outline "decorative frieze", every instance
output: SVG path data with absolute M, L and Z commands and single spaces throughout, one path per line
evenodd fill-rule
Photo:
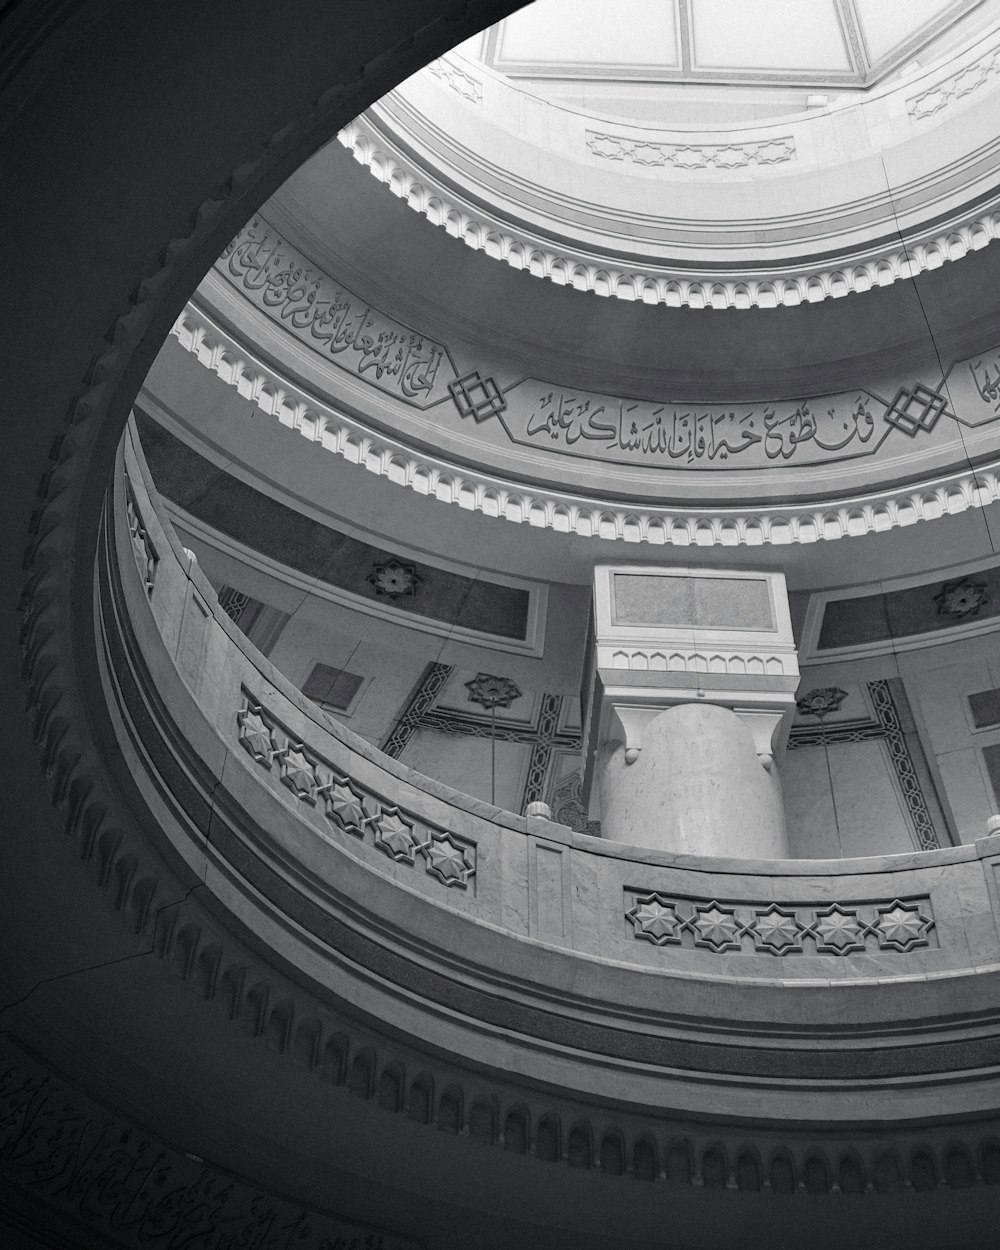
M 884 531 L 984 507 L 1000 499 L 1000 468 L 987 464 L 945 475 L 919 485 L 811 504 L 769 504 L 721 510 L 688 503 L 674 506 L 658 503 L 626 507 L 615 501 L 580 497 L 542 485 L 530 488 L 411 449 L 296 388 L 288 378 L 248 356 L 237 340 L 214 324 L 195 305 L 188 305 L 171 331 L 184 349 L 264 411 L 323 449 L 422 495 L 491 517 L 580 536 L 655 546 L 755 546 L 830 541 Z M 565 443 L 587 437 L 577 428 L 565 433 Z M 698 439 L 691 445 L 700 455 L 709 444 Z M 1000 369 L 1000 347 L 995 354 Z M 796 434 L 795 447 L 804 440 Z
M 429 73 L 444 83 L 470 103 L 477 104 L 482 101 L 482 85 L 479 80 L 446 58 L 438 58 L 426 67 Z
M 431 826 L 397 806 L 382 801 L 291 734 L 269 711 L 244 689 L 242 705 L 237 715 L 238 739 L 251 758 L 263 768 L 276 773 L 280 782 L 301 802 L 322 812 L 333 829 L 371 844 L 395 862 L 415 866 L 422 862 L 426 873 L 448 887 L 467 889 L 476 871 L 476 847 L 473 842 Z
M 252 1250 L 416 1250 L 417 1243 L 409 1238 L 348 1223 L 327 1214 L 308 1211 L 280 1197 L 268 1195 L 201 1160 L 161 1142 L 58 1078 L 10 1040 L 4 1041 L 0 1061 L 0 1172 L 6 1183 L 85 1222 L 100 1245 L 159 1246 L 166 1250 Z
M 931 116 L 986 86 L 1000 74 L 1000 48 L 995 48 L 975 63 L 964 67 L 957 73 L 937 83 L 931 88 L 911 98 L 908 102 L 908 114 L 917 121 Z
M 661 946 L 673 945 L 720 954 L 817 955 L 841 956 L 869 951 L 893 951 L 901 953 L 937 945 L 930 899 L 925 897 L 858 904 L 809 905 L 765 903 L 735 903 L 655 892 L 626 891 L 625 917 L 632 927 L 634 937 Z
M 481 202 L 458 193 L 453 180 L 416 163 L 363 114 L 338 133 L 339 142 L 413 210 L 472 248 L 540 278 L 607 297 L 701 309 L 795 306 L 869 291 L 908 279 L 979 249 L 1000 235 L 1000 214 L 994 201 L 942 229 L 935 225 L 874 250 L 858 249 L 835 267 L 823 268 L 791 262 L 787 268 L 727 273 L 706 271 L 698 262 L 668 268 L 653 261 L 639 268 L 624 257 L 595 253 L 583 247 L 554 247 L 549 236 L 483 210 Z M 702 168 L 716 175 L 726 169 L 780 165 L 797 158 L 791 135 L 734 145 L 625 142 L 620 150 L 617 136 L 595 135 L 599 156 L 631 163 L 672 166 L 686 173 Z M 386 114 L 375 114 L 384 127 Z
M 421 407 L 446 395 L 445 383 L 456 376 L 445 347 L 385 314 L 316 269 L 261 218 L 256 216 L 226 247 L 216 268 L 255 304 L 282 323 L 292 335 L 317 352 L 384 391 Z
M 665 167 L 687 172 L 706 169 L 716 171 L 782 164 L 796 159 L 795 139 L 790 135 L 742 143 L 704 144 L 683 144 L 665 141 L 654 141 L 644 137 L 586 131 L 586 146 L 596 157 L 644 167 Z

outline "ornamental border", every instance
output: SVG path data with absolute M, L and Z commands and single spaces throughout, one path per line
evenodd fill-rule
M 598 295 L 649 304 L 698 309 L 732 309 L 792 307 L 869 291 L 911 278 L 986 247 L 1000 236 L 1000 196 L 995 196 L 990 206 L 928 230 L 915 229 L 893 246 L 870 249 L 858 247 L 836 268 L 791 265 L 762 268 L 757 277 L 741 271 L 725 275 L 699 275 L 696 265 L 634 267 L 623 258 L 597 256 L 583 248 L 556 248 L 543 235 L 511 224 L 455 193 L 454 187 L 396 151 L 365 112 L 338 133 L 337 139 L 357 161 L 413 210 L 471 248 L 533 276 Z
M 846 956 L 873 950 L 905 953 L 932 946 L 935 923 L 929 896 L 884 899 L 861 903 L 819 902 L 810 903 L 733 901 L 627 888 L 625 919 L 632 925 L 634 938 L 662 947 L 673 945 L 726 954 Z
M 237 713 L 238 741 L 256 763 L 270 773 L 274 764 L 280 781 L 298 801 L 314 808 L 321 806 L 332 828 L 366 842 L 370 834 L 374 846 L 395 862 L 415 867 L 420 856 L 424 861 L 426 873 L 446 886 L 466 890 L 476 873 L 477 843 L 433 826 L 421 817 L 380 799 L 292 733 L 245 687 L 241 688 L 242 703 Z
M 867 535 L 984 507 L 1000 500 L 1000 461 L 936 478 L 906 489 L 871 492 L 825 503 L 708 510 L 615 502 L 549 490 L 529 491 L 492 476 L 413 451 L 404 442 L 375 433 L 359 420 L 320 400 L 252 356 L 240 340 L 222 330 L 196 304 L 188 303 L 170 332 L 197 361 L 265 413 L 321 447 L 370 472 L 421 494 L 486 516 L 584 537 L 684 547 L 787 545 Z

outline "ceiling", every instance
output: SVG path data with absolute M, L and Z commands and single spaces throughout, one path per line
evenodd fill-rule
M 965 13 L 984 7 L 980 0 L 629 0 L 626 10 L 608 0 L 537 0 L 465 45 L 462 49 L 512 79 L 524 79 L 804 85 L 841 88 L 870 86 L 927 49 L 934 56 L 934 46 Z

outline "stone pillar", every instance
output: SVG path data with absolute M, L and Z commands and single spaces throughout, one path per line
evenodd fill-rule
M 606 838 L 680 853 L 751 858 L 780 858 L 788 854 L 778 769 L 792 715 L 799 675 L 782 573 L 603 565 L 595 568 L 594 607 L 584 686 L 585 797 Z

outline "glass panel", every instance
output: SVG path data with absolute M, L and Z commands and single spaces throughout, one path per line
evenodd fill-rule
M 503 68 L 503 61 L 556 64 L 678 67 L 676 0 L 629 0 L 625 8 L 607 3 L 582 5 L 579 0 L 537 0 L 504 21 L 499 47 L 498 68 Z
M 694 64 L 700 68 L 733 68 L 745 72 L 778 70 L 852 70 L 834 0 L 691 0 Z

